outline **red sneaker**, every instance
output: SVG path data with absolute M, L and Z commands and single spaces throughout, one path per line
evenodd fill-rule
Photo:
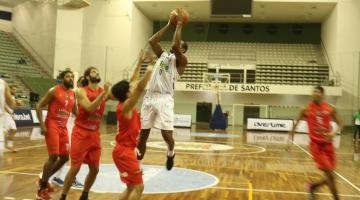
M 54 187 L 48 182 L 46 188 L 47 192 L 50 192 L 51 193 L 55 191 Z M 40 189 L 41 182 L 41 179 L 39 178 L 37 182 L 37 183 Z
M 36 200 L 51 200 L 51 196 L 49 194 L 47 190 L 38 190 L 36 197 Z

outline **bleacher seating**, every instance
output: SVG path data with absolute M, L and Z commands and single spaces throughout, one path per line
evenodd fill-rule
M 222 65 L 232 64 L 233 65 L 251 64 L 256 66 L 254 83 L 265 84 L 308 85 L 327 84 L 329 81 L 329 67 L 322 53 L 320 45 L 308 44 L 289 44 L 267 43 L 246 43 L 224 42 L 188 42 L 189 48 L 187 55 L 189 63 L 187 68 L 179 81 L 194 82 L 202 82 L 203 77 L 201 73 L 211 71 L 208 67 L 209 64 L 218 63 Z M 160 42 L 164 49 L 168 50 L 171 46 L 171 41 Z
M 43 96 L 48 90 L 49 89 L 55 85 L 55 80 L 53 79 L 48 78 L 30 77 L 21 77 L 21 79 L 33 92 L 37 93 L 41 96 Z
M 9 85 L 14 84 L 18 86 L 18 92 L 17 96 L 21 96 L 27 99 L 31 90 L 28 86 L 23 83 L 22 77 L 28 77 L 49 78 L 49 76 L 29 55 L 26 51 L 11 34 L 0 30 L 0 67 L 1 77 L 9 83 Z

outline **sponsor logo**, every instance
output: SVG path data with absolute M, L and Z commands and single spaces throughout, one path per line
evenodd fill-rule
M 18 121 L 28 121 L 30 120 L 31 122 L 31 118 L 30 114 L 27 114 L 24 113 L 20 114 L 13 114 L 14 119 Z
M 271 123 L 259 122 L 254 122 L 254 126 L 257 127 L 264 127 L 269 128 L 267 127 L 276 128 L 286 128 L 286 124 L 280 123 L 273 123 L 269 122 Z

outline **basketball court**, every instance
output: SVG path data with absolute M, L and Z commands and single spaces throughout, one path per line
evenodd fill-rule
M 189 129 L 176 129 L 175 134 L 177 143 L 176 168 L 169 172 L 165 170 L 164 166 L 166 150 L 165 145 L 158 131 L 153 131 L 148 144 L 147 155 L 143 161 L 144 169 L 145 194 L 142 199 L 255 199 L 277 200 L 282 199 L 306 199 L 308 194 L 304 183 L 320 178 L 321 174 L 314 165 L 306 147 L 307 134 L 298 134 L 290 151 L 285 151 L 288 134 L 284 133 L 231 131 L 225 134 L 216 134 L 208 130 L 193 128 Z M 39 134 L 39 129 L 33 128 L 21 128 L 14 144 L 22 147 L 17 149 L 17 153 L 6 153 L 2 159 L 0 177 L 2 183 L 1 192 L 3 199 L 34 199 L 34 191 L 38 187 L 35 183 L 43 165 L 43 161 L 47 154 L 43 139 Z M 336 172 L 336 178 L 341 199 L 360 199 L 358 171 L 359 173 L 359 154 L 355 154 L 351 135 L 346 133 L 338 137 L 341 146 L 337 149 L 338 166 Z M 119 183 L 117 171 L 110 155 L 114 144 L 115 126 L 102 127 L 102 154 L 100 172 L 91 193 L 92 199 L 115 199 L 124 186 Z M 326 188 L 318 191 L 318 199 L 331 199 L 331 195 Z M 76 199 L 80 196 L 81 190 L 72 190 L 69 195 L 69 199 Z M 57 187 L 53 197 L 55 199 L 60 196 L 61 187 Z M 79 180 L 85 178 L 80 171 Z M 88 167 L 84 166 L 83 171 Z
M 90 199 L 101 200 L 116 199 L 130 191 L 143 200 L 335 200 L 336 187 L 340 200 L 360 200 L 360 36 L 360 0 L 50 0 L 0 0 L 0 199 L 9 200 Z M 67 193 L 63 182 L 77 163 L 83 163 L 76 177 L 77 184 Z M 56 175 L 62 184 L 56 184 L 53 177 L 47 178 L 68 155 L 73 156 Z M 148 127 L 152 127 L 143 160 L 136 150 L 141 153 Z M 96 176 L 99 147 L 97 135 L 92 135 L 100 129 L 101 153 L 99 171 Z M 89 173 L 97 177 L 88 194 L 84 186 L 91 185 L 91 178 L 86 178 Z M 65 127 L 67 122 L 69 138 L 74 131 L 72 146 L 66 140 Z M 129 100 L 136 102 L 126 114 L 123 105 Z M 60 130 L 46 126 L 55 125 L 38 119 L 48 117 Z M 57 94 L 59 99 L 55 109 L 51 104 Z M 336 153 L 336 167 L 333 166 L 333 148 Z M 141 191 L 140 170 L 144 185 L 142 196 Z M 174 158 L 174 168 L 167 162 Z M 51 136 L 45 138 L 41 133 L 48 132 Z M 173 150 L 171 133 L 176 143 Z M 47 182 L 56 189 L 52 193 Z M 318 188 L 316 183 L 330 186 Z M 122 181 L 129 181 L 134 184 L 125 185 Z M 44 96 L 52 99 L 46 103 Z M 316 197 L 311 198 L 313 189 Z M 293 140 L 289 133 L 295 133 Z M 314 148 L 320 149 L 316 154 Z M 297 119 L 301 110 L 301 118 Z

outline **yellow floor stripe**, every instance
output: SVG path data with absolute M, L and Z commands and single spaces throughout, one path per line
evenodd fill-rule
M 252 189 L 252 183 L 250 182 L 248 182 L 248 190 L 249 188 L 248 193 L 248 200 L 252 200 L 253 199 L 252 196 L 253 198 Z

